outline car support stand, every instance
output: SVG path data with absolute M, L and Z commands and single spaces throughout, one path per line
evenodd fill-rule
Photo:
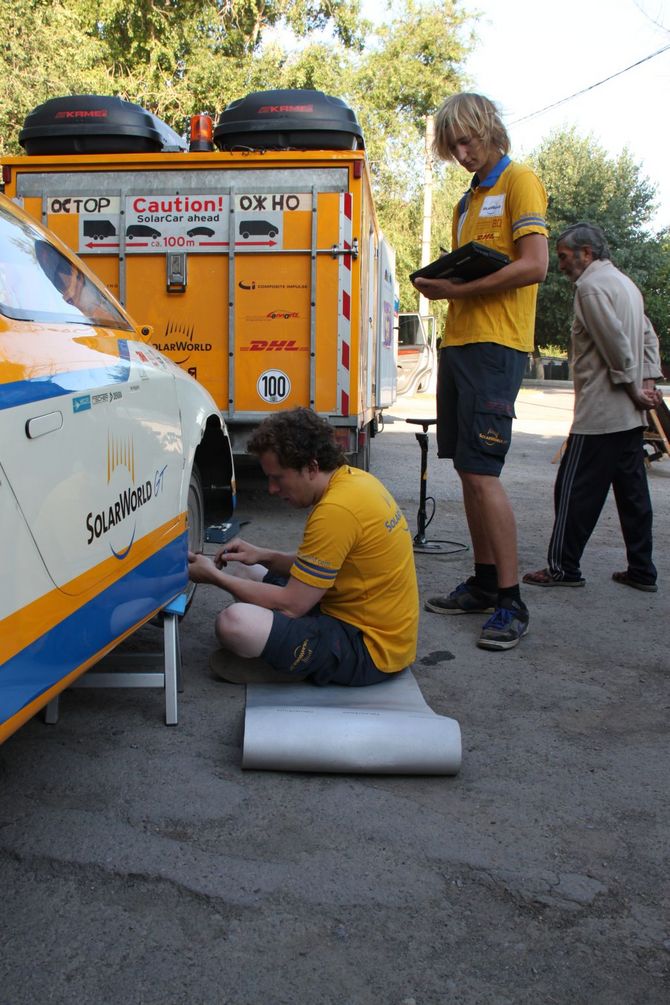
M 181 656 L 179 630 L 179 618 L 184 615 L 186 606 L 186 595 L 182 594 L 161 610 L 163 625 L 163 651 L 154 653 L 111 653 L 91 670 L 84 674 L 73 683 L 71 687 L 121 688 L 158 687 L 164 688 L 165 700 L 165 725 L 176 725 L 178 721 L 177 704 L 177 693 L 182 691 Z M 45 707 L 44 721 L 48 724 L 57 724 L 59 716 L 59 695 Z M 147 669 L 147 667 L 161 667 L 161 669 Z M 144 669 L 131 669 L 140 666 Z
M 428 427 L 436 423 L 437 419 L 406 418 L 407 424 L 421 425 L 423 432 L 415 432 L 416 439 L 420 446 L 421 456 L 419 509 L 417 515 L 417 532 L 413 540 L 413 551 L 420 553 L 442 555 L 456 554 L 468 550 L 468 545 L 446 540 L 427 540 L 425 532 L 435 513 L 435 498 L 427 496 L 427 485 Z M 429 498 L 433 505 L 433 510 L 428 520 L 426 506 Z

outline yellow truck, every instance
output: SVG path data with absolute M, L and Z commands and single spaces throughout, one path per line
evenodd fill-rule
M 198 379 L 211 393 L 226 420 L 234 452 L 243 454 L 248 433 L 269 411 L 307 406 L 330 419 L 346 452 L 362 467 L 368 468 L 371 437 L 378 431 L 381 412 L 395 402 L 397 390 L 397 344 L 394 293 L 394 253 L 383 238 L 376 218 L 363 139 L 355 114 L 340 100 L 314 90 L 257 92 L 227 106 L 215 126 L 207 116 L 195 116 L 190 144 L 140 106 L 108 96 L 69 96 L 46 101 L 27 116 L 19 140 L 26 154 L 3 159 L 4 192 L 57 234 L 82 257 L 141 324 L 147 341 Z

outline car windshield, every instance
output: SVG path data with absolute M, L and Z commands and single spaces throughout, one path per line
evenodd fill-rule
M 113 303 L 77 266 L 45 239 L 43 235 L 27 221 L 17 218 L 0 205 L 0 312 L 11 319 L 55 323 L 82 324 L 131 330 L 130 325 Z

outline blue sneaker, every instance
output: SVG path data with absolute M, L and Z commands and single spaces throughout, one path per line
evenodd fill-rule
M 498 607 L 493 614 L 483 626 L 477 645 L 481 648 L 492 650 L 505 650 L 515 647 L 523 636 L 527 635 L 529 628 L 529 611 L 514 600 L 509 607 Z

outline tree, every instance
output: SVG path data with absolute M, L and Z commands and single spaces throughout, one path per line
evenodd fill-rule
M 47 98 L 66 93 L 111 93 L 149 108 L 181 133 L 190 114 L 201 111 L 219 112 L 232 100 L 252 91 L 279 88 L 314 88 L 344 98 L 355 111 L 363 128 L 379 218 L 388 240 L 397 248 L 402 306 L 415 308 L 417 295 L 406 276 L 419 265 L 425 117 L 449 94 L 463 87 L 462 64 L 472 45 L 474 17 L 462 11 L 457 0 L 394 0 L 386 23 L 375 29 L 360 16 L 360 0 L 132 0 L 15 0 L 0 6 L 0 24 L 6 44 L 0 51 L 0 131 L 6 152 L 18 152 L 18 134 L 27 112 Z M 467 181 L 455 181 L 454 169 L 440 166 L 435 194 L 435 249 L 450 239 L 452 203 Z
M 606 235 L 614 263 L 630 276 L 642 290 L 649 315 L 661 339 L 667 341 L 670 316 L 664 282 L 670 273 L 669 242 L 668 235 L 654 235 L 651 229 L 654 206 L 655 189 L 626 150 L 613 159 L 590 137 L 580 137 L 573 128 L 551 135 L 530 158 L 549 194 L 548 223 L 554 240 L 550 242 L 550 262 L 548 276 L 539 293 L 536 327 L 537 346 L 567 346 L 571 326 L 573 294 L 570 285 L 558 272 L 554 238 L 568 226 L 581 220 L 587 220 L 601 227 Z
M 268 81 L 277 78 L 288 56 L 277 49 L 267 57 L 260 53 L 265 32 L 283 22 L 300 38 L 330 26 L 335 40 L 343 47 L 361 47 L 366 23 L 360 19 L 360 0 L 132 0 L 15 0 L 0 5 L 0 28 L 4 42 L 0 51 L 0 136 L 4 137 L 4 151 L 18 152 L 18 133 L 26 115 L 38 103 L 59 94 L 92 92 L 117 95 L 145 106 L 181 132 L 187 116 L 198 110 L 221 110 L 229 101 L 255 88 L 279 86 Z
M 18 135 L 26 115 L 36 105 L 66 90 L 74 93 L 107 92 L 108 80 L 104 67 L 102 44 L 88 34 L 85 22 L 68 3 L 49 0 L 14 0 L 0 5 L 0 130 L 0 152 L 19 152 Z

